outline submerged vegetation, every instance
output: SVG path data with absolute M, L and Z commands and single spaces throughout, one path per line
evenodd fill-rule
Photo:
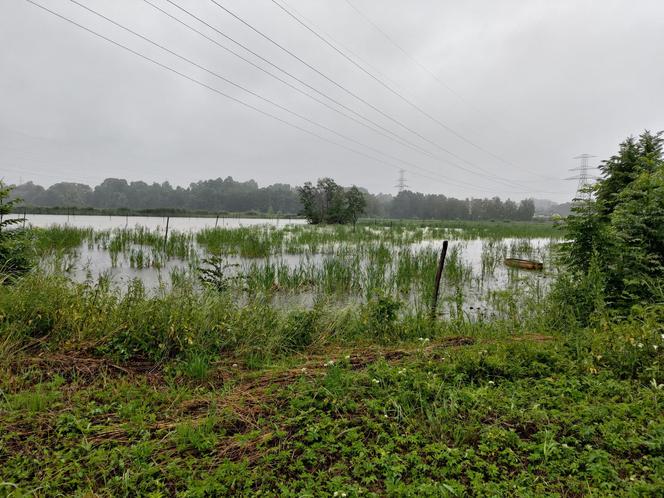
M 24 253 L 40 264 L 0 289 L 0 496 L 101 496 L 659 496 L 664 490 L 664 367 L 664 287 L 656 266 L 621 266 L 623 253 L 654 262 L 660 246 L 642 242 L 658 205 L 656 184 L 642 209 L 632 208 L 641 184 L 657 182 L 662 163 L 647 175 L 640 173 L 622 187 L 608 220 L 599 215 L 602 197 L 582 203 L 562 231 L 548 223 L 376 221 L 356 225 L 218 228 L 184 232 L 135 228 L 100 230 L 59 227 L 26 230 Z M 433 319 L 429 310 L 441 240 L 450 240 L 437 313 Z M 619 250 L 600 253 L 598 232 L 623 242 L 622 232 L 648 227 Z M 647 294 L 626 277 L 621 288 L 607 279 L 608 271 L 622 268 L 648 279 Z M 543 272 L 505 268 L 503 260 L 514 256 L 544 262 Z M 598 224 L 596 232 L 577 228 Z

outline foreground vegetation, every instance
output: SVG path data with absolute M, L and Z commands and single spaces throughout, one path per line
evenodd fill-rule
M 0 383 L 2 391 L 0 467 L 3 494 L 137 496 L 301 495 L 322 496 L 412 495 L 423 496 L 506 495 L 532 496 L 609 495 L 654 496 L 662 492 L 664 421 L 661 416 L 664 377 L 661 366 L 662 307 L 643 309 L 639 318 L 563 333 L 546 331 L 565 327 L 545 320 L 483 324 L 427 322 L 416 317 L 395 318 L 379 303 L 339 314 L 324 308 L 303 312 L 280 313 L 257 302 L 246 308 L 227 307 L 212 293 L 201 301 L 180 295 L 151 300 L 139 297 L 110 305 L 103 297 L 56 296 L 63 284 L 41 282 L 31 301 L 2 302 L 5 363 Z
M 426 307 L 410 306 L 391 294 L 376 293 L 354 304 L 342 307 L 321 294 L 311 309 L 276 306 L 263 291 L 239 300 L 236 288 L 217 289 L 186 278 L 151 292 L 137 279 L 126 289 L 118 289 L 105 280 L 74 283 L 64 275 L 33 271 L 0 291 L 0 356 L 4 364 L 0 378 L 0 495 L 197 496 L 242 495 L 317 496 L 368 496 L 391 495 L 434 496 L 492 495 L 545 496 L 595 495 L 655 496 L 662 490 L 664 431 L 662 414 L 664 305 L 647 305 L 622 318 L 596 313 L 592 325 L 582 327 L 564 298 L 539 300 L 490 321 L 468 319 L 464 314 L 431 321 Z M 41 231 L 33 240 L 46 252 L 54 240 L 77 247 L 81 231 Z M 143 234 L 145 244 L 152 240 L 149 232 Z
M 0 304 L 0 494 L 14 496 L 584 496 L 661 496 L 664 492 L 664 365 L 664 286 L 662 282 L 662 150 L 660 137 L 648 135 L 625 154 L 611 159 L 593 197 L 576 204 L 575 215 L 564 223 L 567 242 L 547 260 L 549 285 L 516 272 L 488 293 L 494 314 L 466 313 L 463 300 L 495 275 L 503 257 L 514 254 L 540 255 L 528 238 L 554 229 L 543 225 L 492 223 L 455 225 L 414 223 L 349 227 L 260 228 L 174 233 L 166 240 L 159 231 L 133 229 L 101 232 L 66 228 L 0 232 L 6 261 L 40 259 L 41 266 L 5 266 Z M 81 250 L 101 247 L 113 257 L 158 268 L 176 258 L 190 263 L 191 269 L 151 289 L 138 277 L 122 288 L 103 276 L 74 281 L 63 264 L 46 267 L 42 261 L 66 262 Z M 462 311 L 432 318 L 427 305 L 437 253 L 425 245 L 455 236 L 443 282 Z M 321 263 L 302 279 L 271 264 L 272 258 L 319 258 Z M 470 268 L 458 257 L 462 241 L 483 237 L 479 268 Z M 309 306 L 280 305 L 275 298 L 303 287 L 314 296 Z M 228 260 L 237 256 L 249 263 L 230 274 Z M 338 294 L 357 298 L 339 301 Z

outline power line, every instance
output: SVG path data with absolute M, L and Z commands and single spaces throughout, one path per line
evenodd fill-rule
M 373 21 L 368 16 L 349 0 L 344 1 L 362 18 L 385 38 L 404 55 L 448 91 L 454 95 L 461 102 L 479 112 L 479 111 L 471 102 L 467 101 L 464 97 L 445 82 L 418 60 L 408 52 L 385 31 Z
M 279 43 L 227 8 L 222 5 L 216 0 L 209 0 L 215 5 L 259 35 L 295 59 L 334 85 L 380 114 L 394 123 L 442 151 L 482 171 L 487 175 L 492 175 L 488 172 L 483 170 L 473 163 L 433 141 L 428 138 L 399 120 L 388 114 L 325 74 L 290 50 Z M 506 182 L 498 177 L 492 177 L 497 181 L 511 187 L 527 188 L 517 184 Z M 480 173 L 465 168 L 466 171 L 481 176 L 485 176 Z M 457 165 L 457 167 L 464 168 Z
M 32 0 L 24 0 L 27 2 L 83 30 L 153 64 L 175 74 L 243 106 L 286 125 L 361 156 L 382 164 L 398 169 L 400 169 L 398 166 L 384 160 L 379 159 L 363 152 L 335 141 L 274 115 L 255 106 L 227 94 L 197 79 L 179 71 L 99 33 Z M 414 173 L 432 180 L 453 184 L 456 182 L 448 180 L 444 180 L 426 175 L 421 173 Z M 470 186 L 469 187 L 479 191 L 483 190 Z M 456 186 L 464 186 L 457 183 Z
M 322 27 L 295 7 L 285 0 L 281 0 L 281 3 L 289 7 L 291 11 L 296 13 L 300 18 L 305 20 L 308 24 L 317 28 L 319 32 L 322 32 L 327 38 L 331 40 L 344 50 L 366 66 L 372 69 L 376 73 L 396 87 L 403 91 L 405 90 L 401 84 L 385 74 L 379 69 L 356 52 L 347 45 L 337 39 Z
M 98 37 L 143 59 L 201 86 L 268 117 L 332 144 L 377 162 L 399 169 L 399 166 L 377 158 L 340 143 L 336 142 L 256 107 L 229 95 L 205 83 L 130 48 L 115 41 L 39 4 L 31 0 L 25 0 L 35 6 Z M 82 5 L 87 10 L 98 15 L 117 26 L 122 28 L 170 53 L 183 59 L 201 69 L 220 77 L 206 68 L 164 47 L 133 31 Z M 464 187 L 463 182 L 458 183 L 447 180 L 442 180 L 417 173 L 421 176 L 437 181 L 442 181 Z M 260 98 L 260 96 L 222 77 L 220 78 Z M 472 189 L 482 191 L 471 185 L 466 185 Z M 344 138 L 353 140 L 338 133 L 336 134 Z M 360 142 L 354 141 L 360 145 L 370 148 Z M 71 0 L 75 4 L 81 6 L 79 2 Z M 281 105 L 279 108 L 290 111 Z M 417 168 L 424 169 L 416 165 L 411 165 Z M 270 103 L 279 106 L 276 103 L 269 101 Z M 332 130 L 328 128 L 330 132 L 337 133 Z M 297 115 L 303 119 L 307 118 Z M 308 122 L 316 123 L 310 120 Z
M 487 171 L 478 172 L 465 167 L 443 158 L 419 146 L 366 117 L 333 98 L 326 93 L 322 92 L 291 73 L 278 66 L 201 18 L 171 0 L 164 0 L 170 4 L 213 30 L 220 35 L 239 46 L 259 59 L 285 74 L 348 111 L 391 135 L 396 138 L 386 137 L 397 141 L 400 145 L 405 146 L 464 171 L 483 178 L 490 178 L 508 187 L 529 189 L 528 187 L 510 182 L 502 178 L 490 175 Z M 164 14 L 238 57 L 255 67 L 329 108 L 326 104 L 288 83 L 224 46 L 154 4 L 148 0 L 142 0 Z M 336 109 L 332 109 L 357 123 L 358 121 Z M 215 4 L 235 17 L 235 15 L 219 4 L 212 0 Z M 375 132 L 385 137 L 383 132 L 370 128 Z M 449 154 L 455 155 L 449 151 L 442 149 Z M 462 160 L 472 165 L 474 165 L 458 156 Z M 369 126 L 364 123 L 358 123 L 364 126 Z M 317 71 L 313 66 L 312 70 Z M 241 21 L 249 26 L 245 21 Z M 305 65 L 308 63 L 302 61 Z M 430 142 L 436 146 L 437 144 Z
M 367 15 L 349 0 L 344 1 L 361 17 L 385 38 L 404 55 L 439 84 L 457 98 L 461 102 L 473 110 L 479 115 L 487 117 L 486 112 L 484 112 L 471 102 L 464 98 L 463 96 L 407 51 L 398 43 L 384 30 Z M 555 178 L 544 175 L 528 172 L 527 168 L 517 168 L 539 178 L 549 180 L 557 180 Z M 500 126 L 492 117 L 487 118 L 495 125 Z M 508 162 L 503 159 L 499 158 L 502 162 L 512 166 L 517 166 Z
M 180 59 L 245 92 L 281 110 L 344 139 L 366 148 L 378 154 L 389 158 L 423 171 L 436 175 L 437 173 L 389 154 L 385 154 L 380 150 L 365 144 L 353 138 L 338 132 L 305 116 L 277 103 L 276 102 L 242 86 L 180 54 L 121 24 L 94 10 L 82 4 L 77 0 L 69 0 L 73 3 L 93 14 L 103 19 L 117 27 L 126 31 Z M 468 184 L 471 188 L 474 186 Z
M 459 133 L 448 125 L 438 119 L 411 100 L 376 76 L 345 53 L 330 41 L 308 25 L 292 12 L 275 0 L 270 0 L 285 13 L 340 55 L 345 59 L 371 78 L 390 92 L 428 118 L 459 139 L 508 165 L 509 162 Z M 492 174 L 484 170 L 475 165 L 478 169 L 488 174 Z
M 396 134 L 390 130 L 362 115 L 327 94 L 322 92 L 296 76 L 253 51 L 245 45 L 239 42 L 184 8 L 170 0 L 166 1 L 222 36 L 294 80 L 342 108 L 359 117 L 356 118 L 345 113 L 312 95 L 274 74 L 233 50 L 223 45 L 216 40 L 157 6 L 149 0 L 141 0 L 165 15 L 228 52 L 287 86 L 331 110 L 373 131 L 378 134 L 403 146 L 431 157 L 435 157 L 428 151 Z

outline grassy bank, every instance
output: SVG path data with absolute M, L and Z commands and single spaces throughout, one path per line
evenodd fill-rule
M 341 309 L 322 302 L 310 310 L 277 310 L 259 298 L 239 306 L 228 293 L 196 291 L 182 287 L 147 295 L 138 283 L 123 295 L 101 285 L 76 285 L 59 276 L 35 274 L 0 292 L 0 354 L 4 363 L 0 376 L 0 495 L 213 496 L 223 495 L 342 496 L 414 495 L 419 496 L 508 495 L 529 496 L 654 496 L 662 491 L 664 432 L 662 413 L 662 307 L 643 308 L 634 318 L 618 321 L 598 318 L 593 327 L 581 329 L 544 305 L 512 319 L 481 323 L 464 320 L 433 321 L 415 312 L 397 313 L 391 301 L 378 298 L 361 305 Z
M 419 496 L 509 495 L 528 496 L 654 496 L 662 491 L 663 459 L 662 376 L 654 346 L 662 342 L 652 323 L 639 322 L 612 329 L 611 341 L 590 330 L 584 337 L 468 330 L 466 336 L 442 327 L 432 338 L 408 340 L 396 346 L 377 345 L 369 336 L 357 342 L 327 341 L 257 366 L 249 357 L 229 350 L 205 359 L 160 362 L 137 358 L 122 362 L 65 341 L 57 348 L 34 345 L 12 356 L 1 378 L 3 435 L 0 450 L 0 494 L 135 496 L 217 496 L 221 495 L 340 496 L 412 495 Z

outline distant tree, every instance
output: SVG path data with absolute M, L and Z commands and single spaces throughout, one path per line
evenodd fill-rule
M 79 183 L 61 182 L 53 185 L 48 188 L 43 195 L 43 202 L 51 205 L 83 207 L 89 205 L 92 189 L 87 185 Z
M 367 205 L 364 193 L 358 188 L 354 186 L 347 190 L 340 186 L 332 178 L 323 178 L 318 180 L 316 186 L 308 182 L 297 189 L 302 207 L 302 213 L 310 223 L 315 224 L 323 223 L 334 224 L 356 223 L 358 218 L 365 210 Z
M 323 213 L 319 203 L 320 202 L 318 189 L 311 184 L 311 182 L 307 182 L 302 186 L 296 188 L 302 205 L 302 213 L 310 224 L 318 224 L 323 222 Z
M 346 202 L 343 187 L 339 186 L 332 178 L 323 178 L 318 180 L 317 187 L 322 200 L 321 208 L 323 221 L 330 224 L 342 224 L 347 222 L 346 215 L 347 217 Z
M 514 219 L 524 221 L 529 221 L 533 218 L 535 211 L 534 199 L 525 199 L 520 202 L 515 218 L 505 218 L 508 219 Z
M 356 186 L 353 186 L 345 192 L 346 202 L 346 219 L 350 221 L 354 226 L 357 222 L 359 216 L 365 212 L 367 201 L 364 193 L 359 190 Z
M 33 206 L 37 206 L 48 205 L 44 198 L 44 195 L 46 191 L 42 186 L 36 185 L 31 181 L 21 185 L 15 186 L 9 195 L 9 199 L 19 199 L 24 203 Z
M 129 199 L 128 195 L 129 191 L 129 185 L 127 181 L 123 179 L 107 178 L 99 185 L 95 187 L 93 198 L 93 206 L 103 208 L 116 208 L 129 207 Z

